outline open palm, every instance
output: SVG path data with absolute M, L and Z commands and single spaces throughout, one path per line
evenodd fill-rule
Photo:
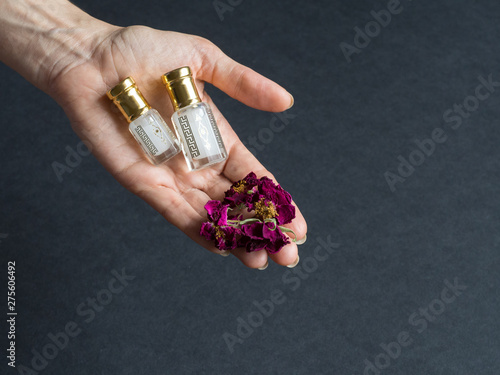
M 266 170 L 241 142 L 226 120 L 203 89 L 205 81 L 213 84 L 234 98 L 254 108 L 276 112 L 286 110 L 291 104 L 291 97 L 283 88 L 253 71 L 235 62 L 224 54 L 213 44 L 202 38 L 184 34 L 156 30 L 140 26 L 124 28 L 109 26 L 99 32 L 92 55 L 75 58 L 64 66 L 52 80 L 50 93 L 64 109 L 70 120 L 73 128 L 81 138 L 89 143 L 95 156 L 122 185 L 143 199 L 191 238 L 212 252 L 221 253 L 214 246 L 199 235 L 201 223 L 206 220 L 205 203 L 211 199 L 221 199 L 232 182 L 242 178 L 253 170 L 259 177 L 266 175 L 273 178 L 271 173 Z M 104 94 L 126 76 L 133 76 L 144 95 L 153 107 L 157 109 L 165 119 L 169 119 L 173 111 L 160 78 L 165 72 L 186 65 L 191 67 L 202 100 L 210 104 L 228 152 L 228 158 L 225 162 L 194 172 L 189 172 L 181 153 L 159 167 L 151 165 L 129 132 L 127 124 Z M 244 264 L 252 268 L 263 267 L 270 257 L 276 262 L 283 265 L 293 264 L 297 257 L 297 246 L 293 242 L 276 254 L 267 254 L 264 250 L 248 254 L 243 248 L 232 251 Z M 304 237 L 307 229 L 304 218 L 297 208 L 297 216 L 291 226 L 299 239 Z

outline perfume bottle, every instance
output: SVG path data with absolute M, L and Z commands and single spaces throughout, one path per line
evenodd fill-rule
M 128 77 L 106 93 L 107 95 L 119 109 L 129 123 L 129 129 L 131 133 L 142 148 L 149 160 L 155 165 L 157 165 L 166 161 L 175 155 L 180 152 L 180 145 L 177 139 L 164 120 L 157 111 L 150 106 L 139 90 L 133 78 Z
M 167 89 L 175 111 L 171 118 L 177 135 L 180 141 L 189 170 L 197 170 L 226 160 L 227 154 L 224 144 L 210 107 L 207 103 L 202 102 L 200 98 L 192 76 L 190 68 L 186 66 L 167 73 L 162 76 L 163 81 Z

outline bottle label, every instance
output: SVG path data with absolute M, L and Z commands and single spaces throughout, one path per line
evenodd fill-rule
M 179 116 L 179 124 L 184 136 L 186 143 L 188 149 L 192 158 L 196 158 L 200 156 L 200 151 L 197 144 L 196 139 L 192 131 L 187 115 L 182 115 L 184 116 Z
M 141 125 L 138 125 L 135 129 L 136 134 L 139 136 L 143 143 L 147 148 L 152 155 L 156 156 L 159 152 L 157 148 L 144 129 Z
M 214 118 L 212 110 L 209 108 L 207 108 L 207 111 L 210 123 L 215 136 L 220 150 L 222 150 L 225 148 L 224 147 L 220 133 Z

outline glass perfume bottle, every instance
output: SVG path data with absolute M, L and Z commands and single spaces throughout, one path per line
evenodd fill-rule
M 180 141 L 189 170 L 197 170 L 226 160 L 227 154 L 224 144 L 210 107 L 207 103 L 202 102 L 200 98 L 192 76 L 190 68 L 186 66 L 167 73 L 162 76 L 163 81 L 167 89 L 175 111 L 171 118 L 177 135 Z
M 131 133 L 142 148 L 149 160 L 155 165 L 157 165 L 166 161 L 175 155 L 180 152 L 180 146 L 178 141 L 175 136 L 159 113 L 150 106 L 139 90 L 133 78 L 128 77 L 106 93 L 107 95 L 119 109 L 129 123 L 129 129 Z

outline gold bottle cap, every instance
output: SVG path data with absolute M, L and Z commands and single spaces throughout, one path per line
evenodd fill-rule
M 167 73 L 162 76 L 163 83 L 165 84 L 170 98 L 174 107 L 175 111 L 190 105 L 201 102 L 200 98 L 189 67 L 185 66 L 174 70 Z
M 151 108 L 150 106 L 138 88 L 135 81 L 132 77 L 128 77 L 107 92 L 107 95 L 119 109 L 129 123 L 135 120 Z

